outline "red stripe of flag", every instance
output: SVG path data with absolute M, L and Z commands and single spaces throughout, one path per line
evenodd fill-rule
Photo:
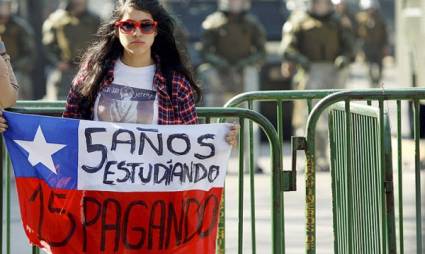
M 44 181 L 33 178 L 17 178 L 17 185 L 24 229 L 31 242 L 39 247 L 49 245 L 52 253 L 68 254 L 79 253 L 117 253 L 134 254 L 147 253 L 152 254 L 215 253 L 217 227 L 222 188 L 214 188 L 209 191 L 196 190 L 173 192 L 136 192 L 126 193 L 118 192 L 67 190 L 51 189 Z

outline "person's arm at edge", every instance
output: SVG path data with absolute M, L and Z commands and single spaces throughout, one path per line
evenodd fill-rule
M 6 48 L 0 37 L 0 56 L 1 54 L 0 63 L 0 92 L 1 90 L 0 97 L 0 108 L 6 108 L 15 105 L 17 98 L 17 93 L 19 87 L 14 73 L 10 63 L 10 57 L 6 53 Z

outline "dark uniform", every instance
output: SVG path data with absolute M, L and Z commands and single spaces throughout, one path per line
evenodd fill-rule
M 336 12 L 340 17 L 342 25 L 350 29 L 354 32 L 357 30 L 357 24 L 356 15 L 349 7 L 347 0 L 343 0 L 336 4 L 335 9 Z
M 351 36 L 346 33 L 346 29 L 342 26 L 339 17 L 333 13 L 325 17 L 319 18 L 310 13 L 298 12 L 296 17 L 291 17 L 288 22 L 284 24 L 284 33 L 282 43 L 284 60 L 291 61 L 300 65 L 304 70 L 309 71 L 312 65 L 316 63 L 326 63 L 334 65 L 336 67 L 344 67 L 339 64 L 347 64 L 349 59 L 352 55 L 352 49 L 353 41 L 350 40 Z M 330 84 L 331 88 L 336 84 Z
M 11 63 L 20 86 L 19 97 L 21 99 L 32 99 L 33 95 L 33 88 L 31 80 L 31 74 L 35 61 L 36 54 L 34 33 L 30 25 L 22 18 L 16 15 L 11 15 L 4 24 L 0 22 L 0 34 L 7 48 L 8 53 L 11 58 Z M 10 4 L 7 1 L 0 4 Z
M 97 16 L 87 11 L 77 17 L 71 14 L 71 12 L 64 9 L 59 9 L 50 15 L 43 25 L 43 43 L 46 47 L 46 52 L 49 63 L 56 67 L 61 63 L 65 63 L 69 64 L 69 68 L 62 70 L 56 68 L 50 75 L 48 84 L 49 88 L 56 88 L 57 92 L 57 97 L 62 99 L 66 97 L 73 79 L 78 70 L 78 59 L 93 40 L 100 25 L 100 18 Z
M 353 37 L 342 23 L 338 15 L 334 12 L 330 1 L 324 0 L 312 0 L 312 5 L 319 1 L 326 1 L 329 6 L 329 11 L 323 14 L 314 13 L 312 7 L 308 12 L 302 11 L 294 13 L 284 25 L 283 29 L 282 48 L 283 63 L 291 62 L 300 67 L 296 79 L 298 89 L 340 89 L 345 87 L 345 82 L 348 76 L 348 66 L 352 59 L 354 42 Z M 327 124 L 325 119 L 318 123 L 317 130 L 319 137 L 317 143 L 318 151 L 318 166 L 324 170 L 330 167 L 327 162 Z M 296 103 L 294 110 L 297 114 L 294 114 L 293 124 L 297 135 L 303 135 L 307 117 L 306 106 L 304 103 Z
M 208 16 L 202 25 L 203 30 L 201 55 L 206 64 L 202 65 L 199 70 L 200 76 L 204 83 L 206 102 L 208 106 L 222 106 L 229 99 L 237 94 L 242 92 L 247 89 L 248 84 L 244 84 L 244 80 L 247 79 L 251 82 L 256 82 L 258 87 L 258 67 L 265 58 L 265 46 L 266 38 L 264 29 L 257 19 L 245 11 L 238 14 L 234 14 L 224 10 L 220 10 Z M 257 74 L 257 82 L 253 80 Z M 246 77 L 251 75 L 251 79 Z
M 355 60 L 355 57 L 360 48 L 359 41 L 357 36 L 358 22 L 357 24 L 356 14 L 350 7 L 347 0 L 343 0 L 336 4 L 335 9 L 336 12 L 339 16 L 342 27 L 346 30 L 346 31 L 347 36 L 352 37 L 348 39 L 353 42 L 352 58 L 352 62 L 356 61 Z
M 388 37 L 386 24 L 384 19 L 377 9 L 370 9 L 361 12 L 357 14 L 358 27 L 357 30 L 358 36 L 362 43 L 362 48 L 365 55 L 366 61 L 369 66 L 369 74 L 370 80 L 373 86 L 377 87 L 382 77 L 383 62 L 382 62 L 385 55 L 385 50 L 388 45 Z

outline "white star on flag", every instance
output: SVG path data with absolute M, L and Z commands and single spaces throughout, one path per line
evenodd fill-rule
M 57 173 L 53 160 L 52 155 L 54 154 L 66 146 L 66 145 L 61 144 L 47 143 L 44 135 L 40 126 L 39 126 L 33 141 L 18 140 L 14 140 L 15 142 L 29 153 L 28 160 L 32 166 L 36 166 L 39 162 L 43 164 L 51 171 L 55 174 Z

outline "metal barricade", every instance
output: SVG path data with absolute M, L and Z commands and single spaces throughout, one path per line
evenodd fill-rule
M 336 253 L 381 253 L 382 241 L 386 241 L 393 246 L 389 249 L 389 253 L 396 253 L 395 243 L 394 204 L 393 181 L 392 175 L 391 136 L 388 117 L 385 113 L 384 123 L 379 121 L 379 110 L 373 107 L 350 103 L 350 110 L 348 115 L 344 104 L 339 103 L 332 107 L 329 114 L 329 137 L 331 157 L 333 225 L 335 238 L 334 249 Z M 383 136 L 385 145 L 384 151 L 386 159 L 382 165 L 379 157 L 381 152 L 379 132 L 382 127 L 385 131 Z M 385 193 L 382 193 L 381 189 L 385 189 Z M 347 147 L 352 148 L 347 151 Z
M 345 159 L 338 162 L 345 163 L 345 180 L 352 178 L 356 171 L 356 163 L 352 162 L 359 159 L 359 155 L 354 153 L 353 148 L 354 135 L 356 126 L 353 122 L 351 111 L 357 111 L 351 107 L 351 101 L 377 102 L 378 108 L 375 117 L 379 123 L 385 123 L 385 115 L 384 104 L 394 103 L 397 109 L 397 180 L 395 184 L 399 187 L 394 190 L 394 195 L 398 204 L 392 212 L 397 212 L 397 220 L 391 222 L 391 214 L 387 211 L 392 209 L 391 198 L 385 195 L 391 192 L 391 185 L 388 181 L 391 158 L 387 158 L 389 145 L 386 138 L 388 129 L 381 127 L 377 130 L 369 129 L 369 132 L 375 131 L 373 138 L 380 137 L 362 148 L 371 150 L 375 149 L 377 162 L 382 168 L 374 190 L 381 192 L 374 194 L 378 199 L 373 202 L 380 207 L 373 213 L 371 208 L 366 208 L 363 213 L 358 214 L 354 207 L 346 207 L 347 217 L 344 221 L 336 221 L 337 230 L 348 233 L 343 243 L 345 247 L 344 251 L 338 251 L 341 246 L 336 246 L 335 253 L 423 253 L 423 242 L 421 188 L 420 153 L 420 123 L 419 110 L 420 100 L 425 100 L 425 89 L 416 88 L 414 89 L 389 89 L 383 90 L 379 89 L 344 91 L 329 95 L 316 105 L 309 116 L 307 127 L 307 136 L 306 140 L 307 146 L 306 155 L 307 159 L 306 180 L 306 253 L 311 254 L 316 253 L 316 195 L 315 135 L 317 121 L 324 111 L 331 108 L 336 102 L 344 102 L 344 115 L 339 117 L 346 120 L 339 122 L 346 131 L 339 134 L 340 145 L 345 147 L 343 151 Z M 404 236 L 405 226 L 403 192 L 403 178 L 406 174 L 402 163 L 403 153 L 402 149 L 401 110 L 402 101 L 412 102 L 414 111 L 414 188 L 415 232 L 415 248 L 410 247 L 409 251 L 405 252 L 406 245 Z M 379 225 L 373 225 L 379 232 L 379 236 L 374 235 L 373 232 L 364 232 L 364 236 L 358 231 L 362 227 L 354 223 L 357 215 L 365 217 L 372 214 L 378 217 Z M 365 248 L 366 252 L 357 252 L 359 247 L 356 237 L 379 237 L 371 249 Z M 345 198 L 357 196 L 353 193 L 353 182 L 344 187 L 344 191 L 348 192 Z M 338 213 L 334 215 L 334 220 L 340 220 Z M 344 201 L 347 206 L 355 200 Z M 397 227 L 397 235 L 390 227 Z M 342 244 L 336 238 L 335 245 Z M 365 142 L 365 138 L 358 141 Z M 336 175 L 332 176 L 338 180 Z
M 295 190 L 296 168 L 296 150 L 306 150 L 306 170 L 305 174 L 306 194 L 305 198 L 306 208 L 306 254 L 316 253 L 316 190 L 315 139 L 317 121 L 324 111 L 337 102 L 344 101 L 348 103 L 352 101 L 363 101 L 370 105 L 373 101 L 379 105 L 379 122 L 384 122 L 384 103 L 393 103 L 397 110 L 397 136 L 395 153 L 397 157 L 394 174 L 396 177 L 394 193 L 390 192 L 391 186 L 386 182 L 380 186 L 382 197 L 386 195 L 386 202 L 380 216 L 385 219 L 386 223 L 381 222 L 380 228 L 384 227 L 384 231 L 380 230 L 381 234 L 389 234 L 385 237 L 381 237 L 380 252 L 372 253 L 410 253 L 405 251 L 405 229 L 403 185 L 404 167 L 402 163 L 403 154 L 402 147 L 402 103 L 412 103 L 414 113 L 414 165 L 415 171 L 414 182 L 415 229 L 415 243 L 414 253 L 423 253 L 423 239 L 421 201 L 421 182 L 419 149 L 419 130 L 420 126 L 419 111 L 420 100 L 425 100 L 425 88 L 409 88 L 405 89 L 367 89 L 347 91 L 335 90 L 276 91 L 262 91 L 240 94 L 229 101 L 225 106 L 230 107 L 245 107 L 252 109 L 255 102 L 275 102 L 277 111 L 277 130 L 280 143 L 283 147 L 283 132 L 288 131 L 282 128 L 284 110 L 283 103 L 293 101 L 304 101 L 309 113 L 309 117 L 306 128 L 306 137 L 292 137 L 292 172 L 284 178 L 290 182 L 285 185 L 285 190 Z M 380 149 L 378 155 L 379 161 L 383 166 L 386 161 L 385 176 L 390 178 L 390 152 L 386 149 L 390 148 L 389 141 L 385 138 L 385 128 L 381 128 L 377 134 L 380 138 L 379 145 Z M 335 226 L 340 231 L 347 227 L 353 227 L 351 231 L 355 230 L 356 225 L 344 223 Z M 347 105 L 346 109 L 348 116 L 351 108 Z M 347 122 L 345 128 L 349 129 L 351 124 Z M 253 133 L 251 125 L 250 126 L 251 141 Z M 351 161 L 352 156 L 347 154 L 347 158 Z M 361 253 L 351 249 L 351 253 Z M 368 144 L 367 149 L 371 149 L 371 144 Z M 340 253 L 336 246 L 335 253 Z M 349 151 L 349 143 L 345 143 Z M 313 109 L 313 105 L 318 102 L 318 104 Z M 396 198 L 391 202 L 391 197 Z M 393 221 L 390 217 L 395 217 Z M 367 236 L 372 235 L 368 232 Z M 337 239 L 334 239 L 336 245 Z

